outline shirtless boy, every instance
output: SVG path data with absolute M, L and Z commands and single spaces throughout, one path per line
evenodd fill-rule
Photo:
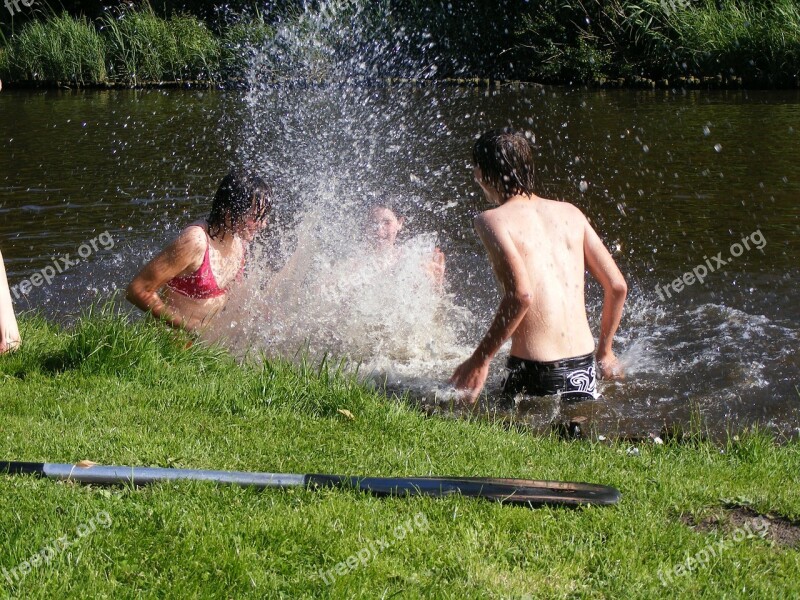
M 487 251 L 499 284 L 502 298 L 490 327 L 472 355 L 456 369 L 450 380 L 468 404 L 474 404 L 487 378 L 490 361 L 510 336 L 512 344 L 507 366 L 509 370 L 503 389 L 504 393 L 538 395 L 560 394 L 565 399 L 597 398 L 595 356 L 602 378 L 623 378 L 623 373 L 612 349 L 612 341 L 619 324 L 627 291 L 625 280 L 610 254 L 581 211 L 570 203 L 540 198 L 534 192 L 533 146 L 523 133 L 507 129 L 487 132 L 476 141 L 473 150 L 474 176 L 489 202 L 498 206 L 476 216 L 474 225 Z M 602 285 L 604 294 L 600 336 L 596 353 L 586 314 L 584 295 L 584 272 L 585 268 Z

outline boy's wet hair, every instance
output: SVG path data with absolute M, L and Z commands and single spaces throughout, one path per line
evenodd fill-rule
M 473 163 L 481 168 L 482 180 L 502 194 L 504 200 L 518 194 L 530 195 L 534 194 L 534 154 L 530 134 L 509 128 L 487 131 L 477 139 L 473 147 Z
M 211 238 L 215 238 L 220 235 L 224 236 L 226 232 L 226 216 L 230 221 L 231 230 L 235 231 L 242 227 L 248 217 L 252 217 L 256 222 L 262 223 L 267 218 L 272 207 L 271 191 L 268 185 L 259 177 L 241 170 L 231 170 L 222 180 L 214 197 L 208 220 L 208 233 Z

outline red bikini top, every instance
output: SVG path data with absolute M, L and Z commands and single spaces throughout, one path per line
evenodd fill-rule
M 210 241 L 207 231 L 199 226 L 206 234 L 207 244 L 203 261 L 198 270 L 189 275 L 173 277 L 167 284 L 169 288 L 185 296 L 195 299 L 208 299 L 218 297 L 227 294 L 228 288 L 222 289 L 218 285 L 211 268 L 209 251 Z M 242 263 L 239 272 L 236 277 L 237 282 L 241 277 L 245 264 L 245 257 L 243 248 Z

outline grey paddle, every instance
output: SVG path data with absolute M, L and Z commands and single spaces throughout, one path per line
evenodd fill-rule
M 578 506 L 583 505 L 611 505 L 618 502 L 620 494 L 616 488 L 594 484 L 567 482 L 473 477 L 363 477 L 317 474 L 291 474 L 122 466 L 105 466 L 87 462 L 72 464 L 0 461 L 0 473 L 15 475 L 29 474 L 56 480 L 102 485 L 124 484 L 139 485 L 187 480 L 212 482 L 260 489 L 298 487 L 312 488 L 333 487 L 358 489 L 380 496 L 404 496 L 423 495 L 439 497 L 455 494 L 470 497 L 479 497 L 506 503 L 531 506 L 552 505 Z

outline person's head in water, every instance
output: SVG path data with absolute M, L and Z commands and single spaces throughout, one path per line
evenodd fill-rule
M 266 226 L 267 218 L 272 207 L 271 191 L 268 185 L 258 176 L 239 170 L 232 170 L 222 180 L 214 197 L 208 220 L 208 233 L 211 238 L 224 237 L 227 232 L 237 233 L 248 239 L 252 239 L 255 234 Z
M 398 202 L 394 199 L 380 199 L 372 202 L 368 207 L 366 228 L 368 237 L 371 244 L 378 249 L 388 249 L 393 247 L 397 237 L 404 225 L 405 219 L 401 214 L 398 208 Z
M 508 128 L 485 132 L 477 139 L 473 147 L 473 163 L 475 167 L 475 177 L 490 201 L 501 204 L 515 195 L 534 195 L 534 159 L 532 143 L 528 136 L 533 135 Z

